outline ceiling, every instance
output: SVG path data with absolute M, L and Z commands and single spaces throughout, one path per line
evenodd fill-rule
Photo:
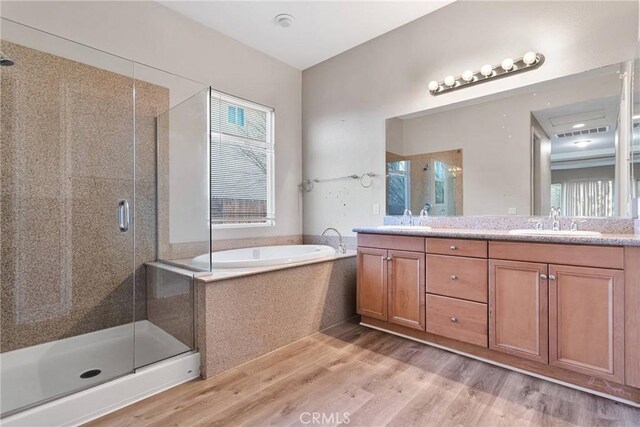
M 303 70 L 447 5 L 454 0 L 400 1 L 206 1 L 163 1 L 159 0 L 161 4 L 181 14 L 280 60 L 296 68 Z M 294 16 L 294 23 L 288 28 L 282 28 L 274 22 L 275 16 L 282 13 Z
M 560 169 L 607 165 L 613 164 L 615 156 L 615 135 L 619 106 L 619 96 L 610 96 L 578 103 L 536 111 L 533 114 L 551 140 L 551 151 L 552 169 Z M 572 136 L 558 137 L 559 132 L 584 132 L 585 134 Z M 575 141 L 588 141 L 588 145 L 584 147 L 576 146 Z M 581 128 L 573 129 L 573 125 L 584 124 Z M 608 130 L 603 132 L 602 128 L 608 126 Z M 600 129 L 599 133 L 593 130 Z

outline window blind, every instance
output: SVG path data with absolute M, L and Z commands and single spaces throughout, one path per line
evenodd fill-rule
M 212 93 L 211 106 L 211 147 L 210 151 L 211 171 L 211 221 L 213 225 L 248 224 L 272 224 L 275 219 L 274 211 L 273 182 L 274 168 L 273 109 L 217 93 Z

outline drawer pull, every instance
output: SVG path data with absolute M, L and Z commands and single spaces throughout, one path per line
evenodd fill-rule
M 453 273 L 450 277 L 451 280 L 456 280 L 459 278 L 454 274 Z
M 451 316 L 453 317 L 450 317 L 451 322 L 452 322 L 456 323 L 458 320 L 455 316 Z
M 451 245 L 450 248 L 451 250 L 455 250 L 458 248 L 454 245 Z

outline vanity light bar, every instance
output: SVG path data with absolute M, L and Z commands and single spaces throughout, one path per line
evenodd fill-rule
M 494 66 L 487 64 L 481 67 L 479 71 L 474 72 L 470 70 L 466 70 L 459 77 L 448 76 L 441 82 L 435 81 L 431 81 L 428 86 L 430 93 L 435 96 L 458 89 L 499 78 L 535 69 L 539 67 L 543 64 L 545 59 L 544 55 L 534 52 L 528 52 L 522 57 L 517 59 L 507 58 L 503 60 L 501 64 Z

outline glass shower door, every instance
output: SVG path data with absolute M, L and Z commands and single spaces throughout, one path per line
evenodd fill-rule
M 0 213 L 2 264 L 1 290 L 2 328 L 0 338 L 0 388 L 2 416 L 112 379 L 134 370 L 134 229 L 133 225 L 135 184 L 133 62 L 2 19 L 0 51 L 14 64 L 0 67 L 1 113 L 0 149 L 2 178 L 1 183 L 2 204 Z

